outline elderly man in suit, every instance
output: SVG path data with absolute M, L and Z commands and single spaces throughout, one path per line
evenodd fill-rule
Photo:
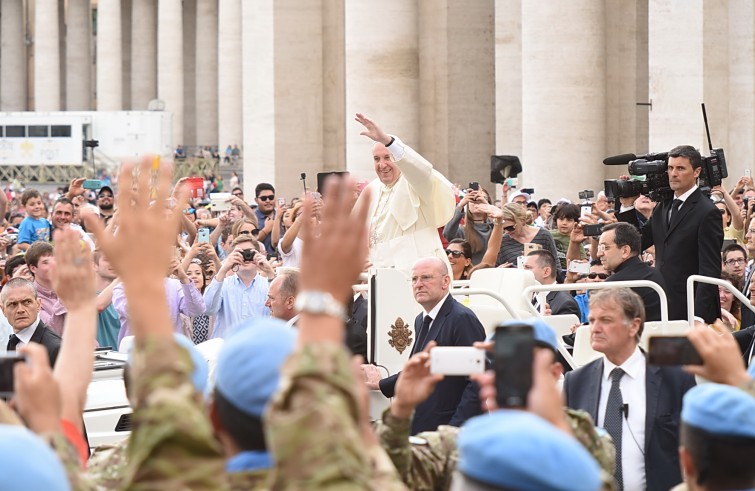
M 523 269 L 531 271 L 537 281 L 543 285 L 555 284 L 556 280 L 557 264 L 555 256 L 550 252 L 546 250 L 536 250 L 530 252 L 525 258 L 523 265 Z M 580 318 L 580 311 L 579 306 L 575 299 L 568 292 L 562 291 L 550 291 L 546 297 L 546 315 L 562 315 L 573 314 Z
M 0 292 L 0 306 L 13 330 L 7 345 L 7 351 L 15 351 L 18 346 L 33 342 L 43 345 L 47 349 L 51 366 L 55 363 L 61 344 L 61 337 L 45 325 L 40 319 L 41 301 L 38 297 L 32 282 L 22 278 L 14 278 L 7 283 Z
M 408 273 L 414 261 L 422 257 L 435 256 L 447 263 L 447 257 L 441 242 L 437 229 L 444 226 L 452 218 L 456 203 L 451 183 L 426 160 L 397 137 L 388 135 L 378 125 L 361 114 L 357 114 L 355 119 L 367 129 L 361 133 L 374 141 L 373 158 L 377 178 L 367 186 L 370 190 L 369 202 L 364 192 L 355 205 L 355 213 L 365 206 L 369 207 L 370 227 L 370 260 L 376 267 L 394 267 Z
M 590 339 L 593 350 L 601 352 L 604 356 L 566 375 L 563 390 L 567 407 L 587 411 L 598 426 L 603 426 L 612 437 L 616 448 L 616 469 L 614 474 L 619 490 L 634 491 L 666 491 L 681 481 L 678 451 L 679 437 L 679 422 L 683 396 L 695 383 L 694 378 L 679 367 L 663 367 L 647 365 L 645 355 L 638 345 L 645 318 L 644 306 L 640 297 L 627 287 L 595 292 L 590 299 Z
M 448 292 L 451 281 L 446 264 L 437 257 L 421 259 L 414 264 L 411 274 L 412 287 L 415 300 L 422 306 L 423 310 L 415 320 L 415 342 L 410 355 L 423 351 L 429 342 L 434 341 L 441 346 L 471 346 L 474 342 L 485 340 L 485 334 L 483 326 L 472 311 L 455 300 Z M 439 425 L 450 424 L 460 425 L 467 418 L 481 413 L 480 402 L 476 390 L 464 390 L 470 382 L 467 377 L 450 376 L 439 382 L 432 394 L 428 399 L 417 407 L 412 424 L 412 434 L 424 431 L 434 431 Z M 378 389 L 387 397 L 393 397 L 398 373 L 380 380 L 380 373 L 374 365 L 363 365 L 369 389 Z

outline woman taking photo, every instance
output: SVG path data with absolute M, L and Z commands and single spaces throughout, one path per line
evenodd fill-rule
M 451 241 L 457 238 L 466 240 L 470 245 L 472 254 L 471 258 L 473 266 L 479 264 L 486 252 L 493 225 L 487 214 L 481 206 L 491 204 L 490 194 L 481 186 L 478 192 L 468 188 L 456 208 L 453 217 L 444 227 L 443 234 L 446 240 Z M 460 225 L 463 216 L 465 225 Z
M 517 203 L 507 203 L 501 209 L 488 205 L 484 209 L 494 221 L 494 226 L 483 261 L 489 264 L 493 264 L 497 267 L 517 267 L 517 257 L 524 256 L 524 244 L 531 243 L 539 244 L 543 250 L 548 250 L 556 259 L 558 256 L 555 244 L 549 231 L 527 224 L 527 212 L 525 207 Z M 557 262 L 557 278 L 561 273 L 560 263 Z

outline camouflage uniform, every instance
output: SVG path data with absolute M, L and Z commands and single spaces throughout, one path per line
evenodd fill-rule
M 275 456 L 276 464 L 271 486 L 273 490 L 405 490 L 389 459 L 377 443 L 368 446 L 362 436 L 359 420 L 360 416 L 359 403 L 349 357 L 342 345 L 331 343 L 307 344 L 297 350 L 285 363 L 279 388 L 266 415 L 266 431 L 269 450 Z
M 268 488 L 267 483 L 268 485 L 269 470 L 265 469 L 259 469 L 261 470 L 236 472 L 227 474 L 230 490 L 231 491 L 266 491 Z
M 124 476 L 120 489 L 138 490 L 159 489 L 164 491 L 183 490 L 226 490 L 227 486 L 221 449 L 214 437 L 212 428 L 206 415 L 202 398 L 190 380 L 193 364 L 187 351 L 177 345 L 173 338 L 149 337 L 143 340 L 137 340 L 132 358 L 131 377 L 132 399 L 136 401 L 133 416 L 133 428 L 127 448 Z
M 98 446 L 92 454 L 88 462 L 88 472 L 97 491 L 108 491 L 117 489 L 123 480 L 127 462 L 126 457 L 129 437 L 114 444 L 107 444 Z
M 381 443 L 391 458 L 405 484 L 412 490 L 446 490 L 450 488 L 453 473 L 456 469 L 458 460 L 457 438 L 460 429 L 452 426 L 440 426 L 437 431 L 421 433 L 409 439 L 411 423 L 409 419 L 403 420 L 393 417 L 388 409 L 384 412 L 382 422 L 378 423 L 377 430 Z M 606 490 L 615 489 L 612 474 L 615 460 L 615 450 L 610 436 L 606 433 L 601 436 L 595 428 L 589 415 L 585 412 L 565 408 L 567 420 L 575 436 L 597 461 L 601 467 L 601 476 Z

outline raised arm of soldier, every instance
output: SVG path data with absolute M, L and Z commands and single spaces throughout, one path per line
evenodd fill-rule
M 266 415 L 268 446 L 275 456 L 276 467 L 271 489 L 285 490 L 354 489 L 384 490 L 405 489 L 390 462 L 362 417 L 352 363 L 344 345 L 345 305 L 362 269 L 367 254 L 365 213 L 351 215 L 351 197 L 347 195 L 352 183 L 348 182 L 334 186 L 316 234 L 313 222 L 313 197 L 307 196 L 302 220 L 301 290 L 297 298 L 297 305 L 301 312 L 298 324 L 299 346 L 283 367 L 279 388 Z
M 86 225 L 95 235 L 104 253 L 121 279 L 128 302 L 128 310 L 135 339 L 131 367 L 133 426 L 128 449 L 129 462 L 122 487 L 132 489 L 164 489 L 221 490 L 226 488 L 223 461 L 209 421 L 205 415 L 202 395 L 197 392 L 191 381 L 195 368 L 189 353 L 176 343 L 164 288 L 164 272 L 168 270 L 172 255 L 172 248 L 178 229 L 179 214 L 166 212 L 165 203 L 169 196 L 172 166 L 161 164 L 153 184 L 152 158 L 144 158 L 139 166 L 138 178 L 133 178 L 134 164 L 124 164 L 119 177 L 122 191 L 118 194 L 120 222 L 116 236 L 106 232 L 100 221 L 87 216 Z M 183 196 L 178 205 L 181 210 L 186 203 Z M 153 186 L 155 190 L 154 202 L 150 197 Z

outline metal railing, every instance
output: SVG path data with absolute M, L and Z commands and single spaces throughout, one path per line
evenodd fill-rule
M 455 296 L 478 295 L 486 295 L 496 300 L 503 305 L 504 309 L 515 319 L 520 319 L 521 315 L 514 309 L 511 306 L 501 295 L 489 289 L 477 288 L 454 288 L 448 291 L 450 294 Z
M 753 312 L 755 312 L 755 307 L 751 304 L 749 299 L 729 282 L 725 280 L 699 275 L 692 275 L 687 278 L 687 310 L 688 320 L 690 327 L 694 327 L 694 282 L 711 284 L 712 285 L 722 286 L 732 293 L 741 303 Z

